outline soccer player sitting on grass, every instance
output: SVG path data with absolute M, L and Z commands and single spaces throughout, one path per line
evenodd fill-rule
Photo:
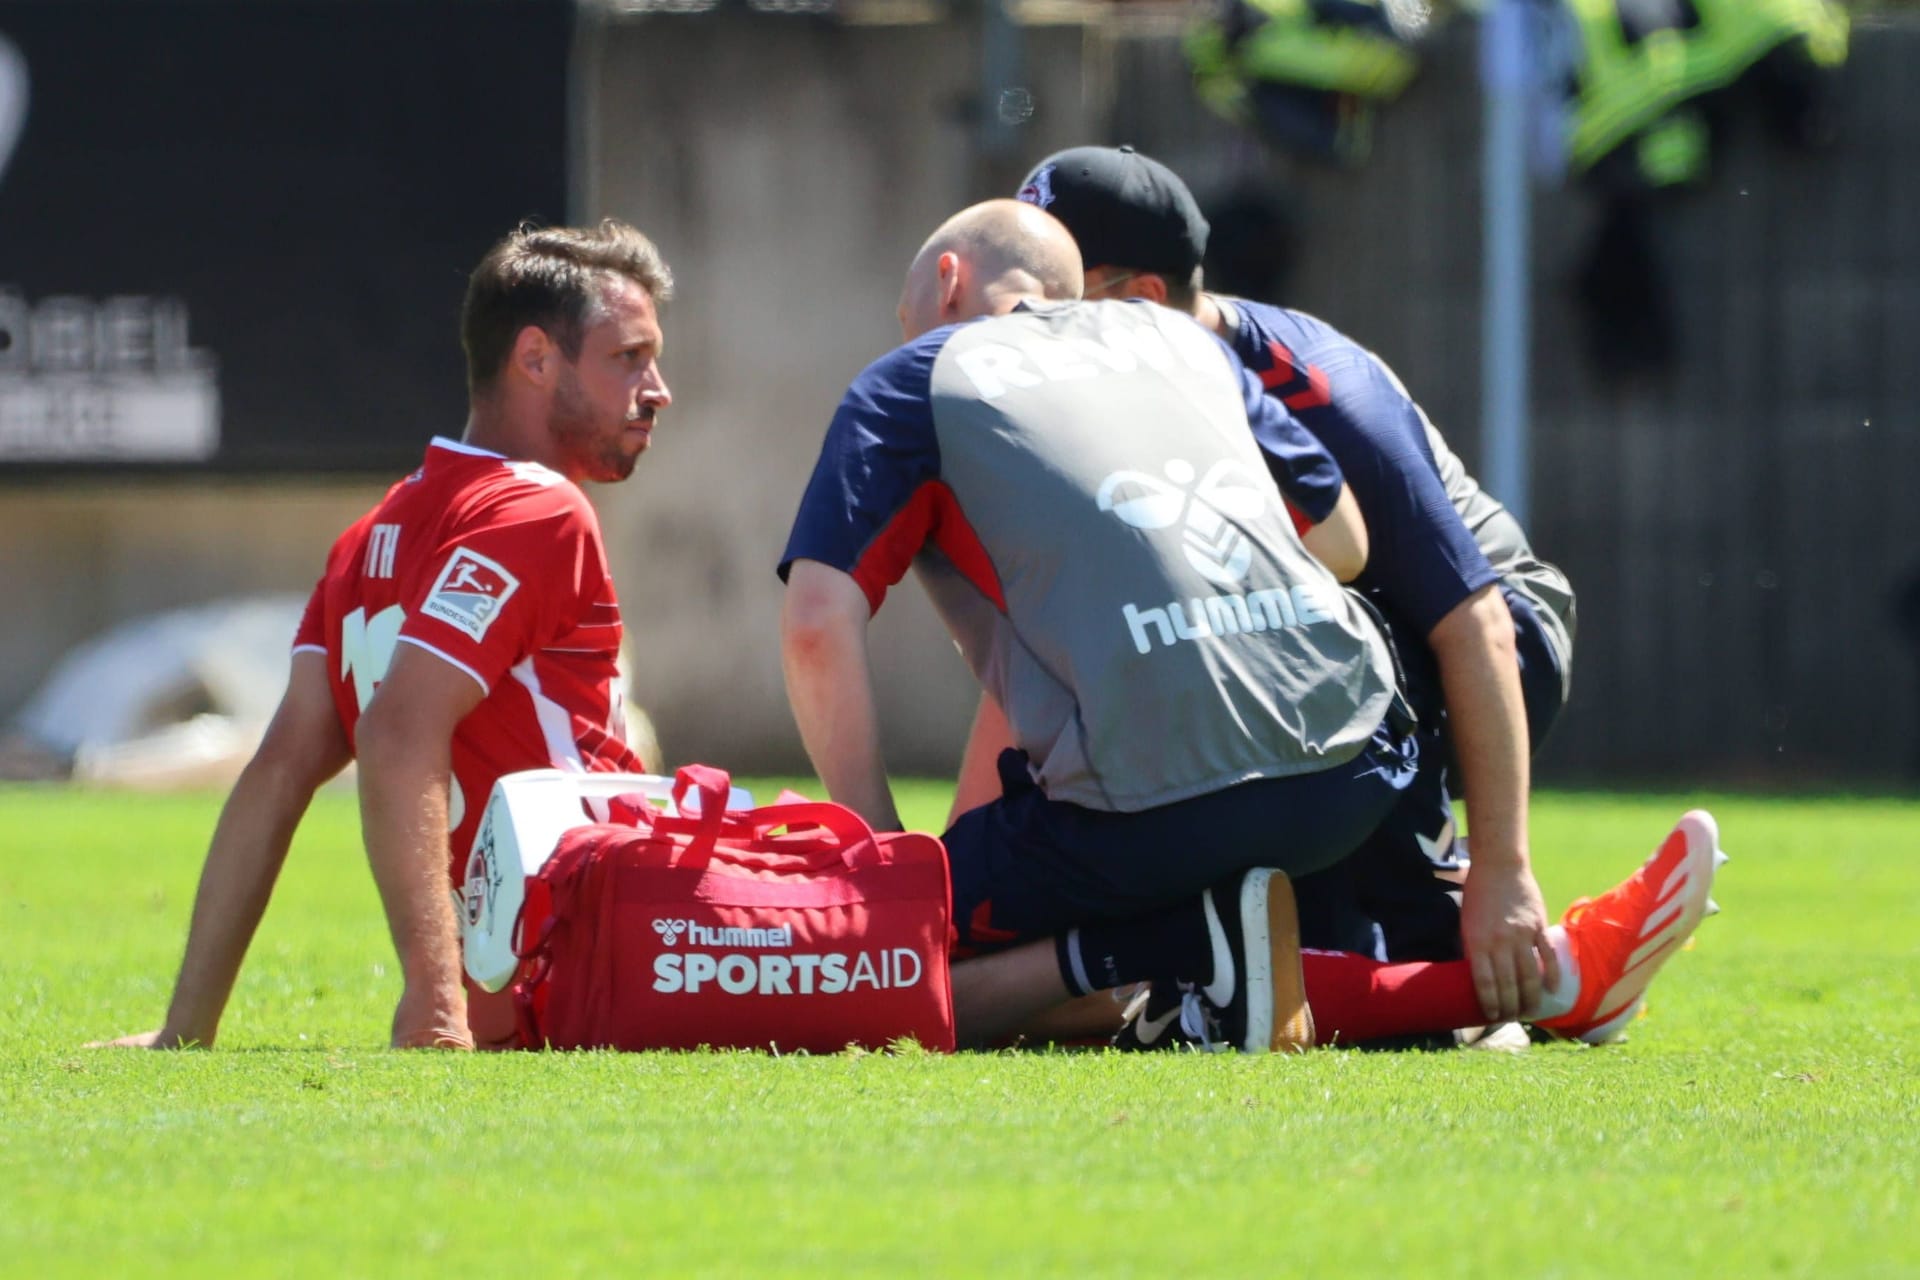
M 365 844 L 399 956 L 405 985 L 391 1028 L 395 1047 L 506 1047 L 515 1041 L 511 1001 L 464 990 L 448 876 L 458 878 L 494 781 L 505 773 L 538 768 L 639 771 L 623 732 L 622 682 L 615 668 L 623 630 L 595 513 L 578 484 L 626 479 L 672 398 L 660 372 L 660 307 L 671 294 L 671 275 L 650 240 L 612 219 L 591 230 L 521 228 L 495 245 L 471 275 L 462 318 L 471 407 L 462 439 L 434 438 L 421 465 L 335 543 L 295 639 L 288 687 L 263 741 L 226 800 L 203 870 L 182 965 L 163 1027 L 113 1044 L 157 1048 L 210 1044 L 298 823 L 317 788 L 356 756 Z
M 1471 962 L 1388 965 L 1364 956 L 1300 952 L 1287 877 L 1331 867 L 1360 843 L 1398 799 L 1418 765 L 1383 629 L 1338 583 L 1364 566 L 1367 540 L 1334 460 L 1213 334 L 1165 307 L 1081 300 L 1080 250 L 1057 220 L 1030 205 L 995 200 L 958 213 L 929 238 L 909 270 L 898 312 L 906 342 L 858 376 L 833 419 L 783 557 L 782 646 L 790 700 L 808 752 L 830 795 L 885 831 L 900 827 L 882 760 L 865 641 L 870 616 L 913 565 L 1016 749 L 1000 757 L 1000 795 L 961 816 L 947 833 L 960 952 L 952 977 L 961 1043 L 990 1043 L 1077 996 L 1137 982 L 1166 982 L 1182 994 L 1142 1043 L 1201 1042 L 1253 1051 L 1470 1025 L 1484 1017 Z M 1543 932 L 1525 1012 L 1561 1035 L 1598 1040 L 1614 1036 L 1655 971 L 1704 914 L 1718 852 L 1710 818 L 1691 814 L 1634 878 Z

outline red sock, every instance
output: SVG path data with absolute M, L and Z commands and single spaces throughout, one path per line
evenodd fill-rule
M 1386 964 L 1357 954 L 1302 949 L 1304 987 L 1314 1020 L 1316 1040 L 1322 1045 L 1347 1044 L 1390 1036 L 1442 1032 L 1485 1022 L 1467 961 Z

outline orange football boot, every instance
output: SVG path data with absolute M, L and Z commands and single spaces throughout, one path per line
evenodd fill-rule
M 1574 957 L 1579 989 L 1572 1010 L 1534 1024 L 1558 1036 L 1597 1045 L 1616 1039 L 1641 1010 L 1647 988 L 1666 960 L 1684 945 L 1702 919 L 1720 910 L 1710 897 L 1715 872 L 1729 857 L 1719 849 L 1717 825 L 1709 813 L 1698 809 L 1685 814 L 1657 850 L 1631 877 L 1597 898 L 1576 900 L 1561 921 Z

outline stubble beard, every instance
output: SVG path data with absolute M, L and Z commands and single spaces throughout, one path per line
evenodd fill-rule
M 638 460 L 638 451 L 630 453 L 625 448 L 624 427 L 609 439 L 599 422 L 595 407 L 580 389 L 577 379 L 569 372 L 563 375 L 557 387 L 549 416 L 549 429 L 562 454 L 583 472 L 583 478 L 601 483 L 616 483 L 629 478 Z

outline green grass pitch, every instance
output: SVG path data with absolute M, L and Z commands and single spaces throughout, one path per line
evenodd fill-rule
M 82 1042 L 158 1025 L 216 800 L 0 788 L 0 925 L 0 1272 L 9 1275 L 960 1275 L 1573 1276 L 1920 1275 L 1920 811 L 1909 802 L 1714 798 L 1731 862 L 1696 947 L 1670 963 L 1629 1043 L 1600 1051 L 1555 1045 L 1520 1055 L 1318 1053 L 1274 1059 L 1073 1053 L 776 1058 L 748 1055 L 395 1055 L 380 1049 L 398 986 L 347 793 L 323 794 L 304 828 L 225 1021 L 219 1050 L 184 1054 L 86 1051 Z M 1552 907 L 1617 880 L 1696 798 L 1545 795 L 1536 802 L 1535 855 Z M 909 820 L 938 824 L 946 792 L 929 784 L 906 792 Z

